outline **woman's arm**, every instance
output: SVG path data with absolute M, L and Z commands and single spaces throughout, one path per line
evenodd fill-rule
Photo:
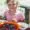
M 18 22 L 24 22 L 24 18 L 25 20 L 24 16 L 25 15 L 23 15 L 19 13 L 19 15 L 18 13 L 16 17 Z
M 4 17 L 3 17 L 5 21 L 6 19 L 6 12 L 4 12 Z

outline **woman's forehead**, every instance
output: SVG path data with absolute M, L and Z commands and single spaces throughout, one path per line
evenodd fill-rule
M 9 4 L 15 4 L 17 3 L 13 3 L 15 2 L 12 0 L 7 3 Z

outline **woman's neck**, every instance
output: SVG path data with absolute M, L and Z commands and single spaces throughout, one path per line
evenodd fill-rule
M 8 12 L 12 15 L 15 15 L 16 11 L 10 11 Z

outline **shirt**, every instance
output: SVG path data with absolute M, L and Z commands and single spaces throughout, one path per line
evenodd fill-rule
M 19 21 L 19 20 L 22 21 L 26 18 L 25 17 L 22 12 L 18 11 L 15 13 L 15 17 L 14 15 L 10 15 L 12 14 L 8 12 L 10 11 L 6 11 L 5 14 L 6 19 L 9 21 L 11 21 L 13 19 Z

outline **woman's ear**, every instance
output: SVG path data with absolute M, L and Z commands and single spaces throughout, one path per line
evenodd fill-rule
M 17 7 L 18 6 L 18 2 L 16 2 Z
M 18 2 L 16 2 L 16 7 L 18 7 Z

